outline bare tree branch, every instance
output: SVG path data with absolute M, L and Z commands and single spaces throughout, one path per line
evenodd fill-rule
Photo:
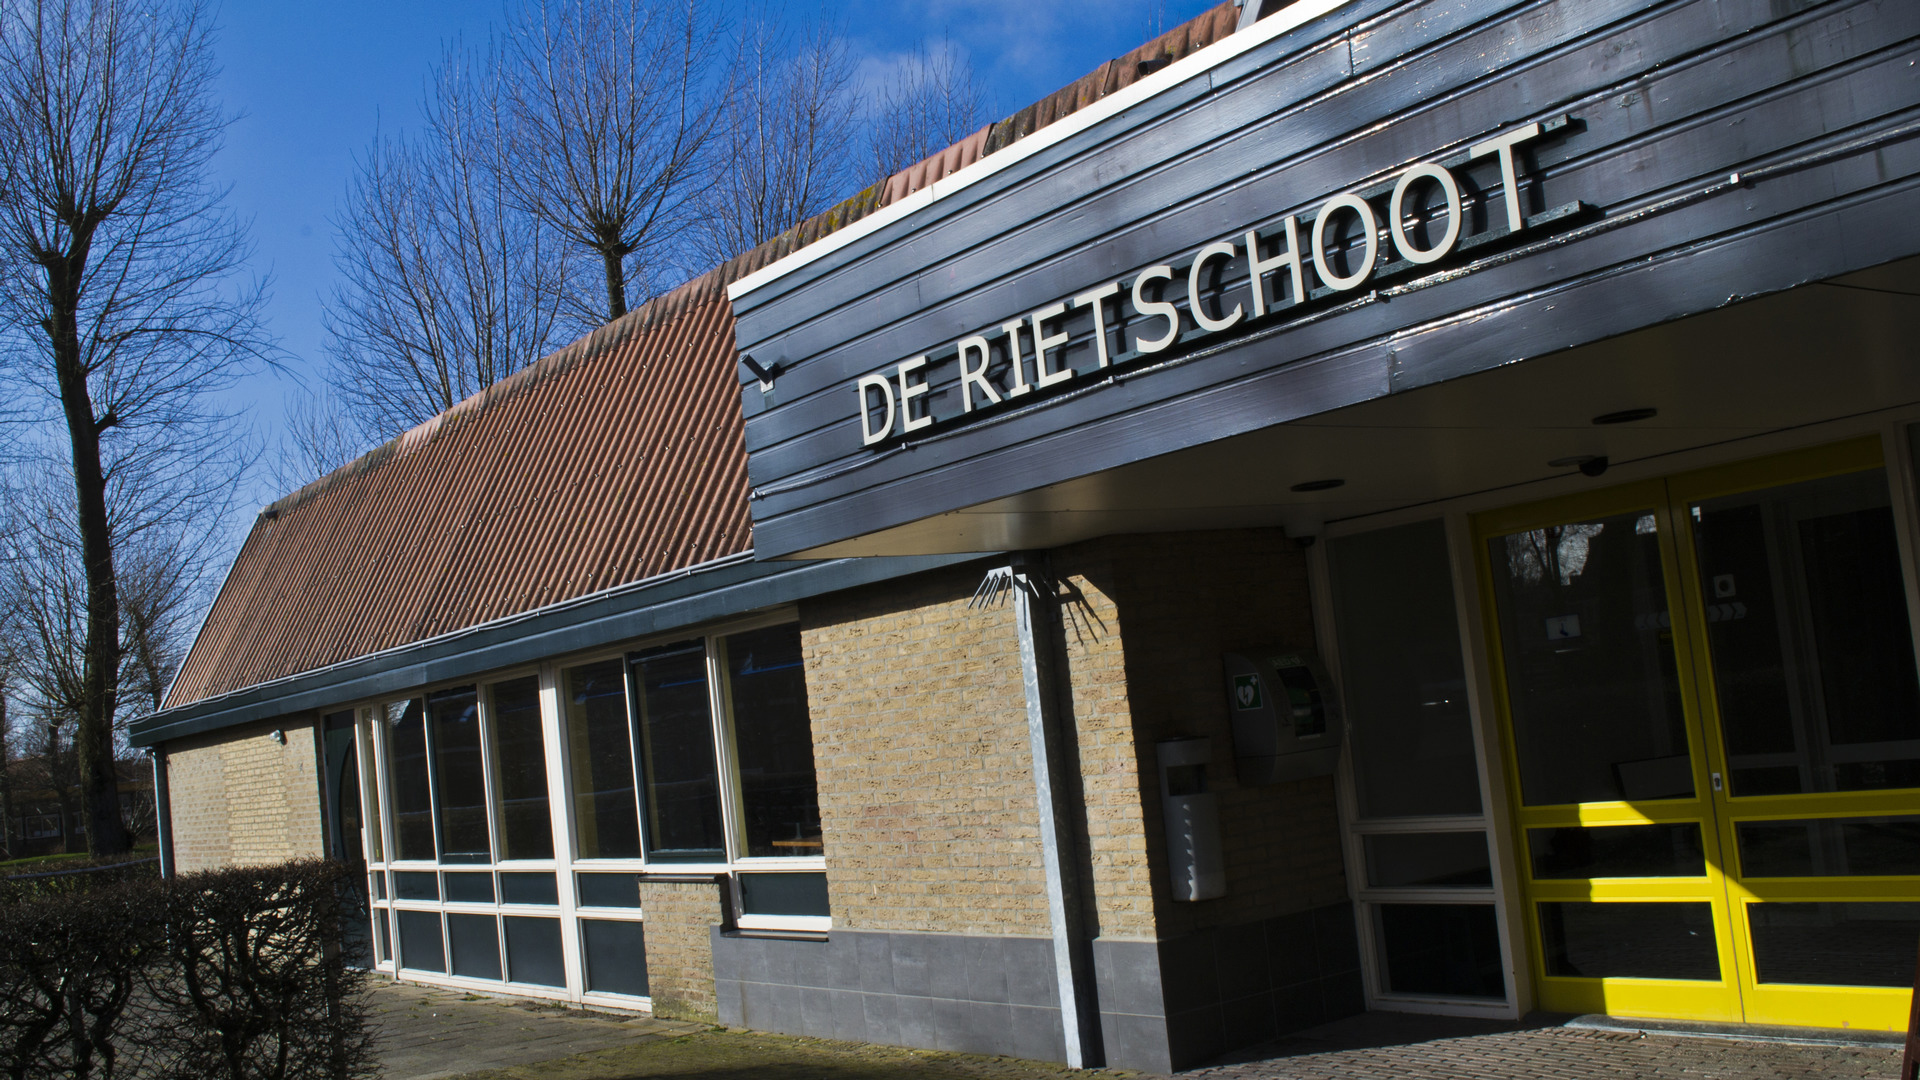
M 966 138 L 985 124 L 988 110 L 986 97 L 969 60 L 949 41 L 932 48 L 922 47 L 903 61 L 894 77 L 873 92 L 871 130 L 874 182 L 883 180 Z

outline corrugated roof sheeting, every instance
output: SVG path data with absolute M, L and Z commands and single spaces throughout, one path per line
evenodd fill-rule
M 749 549 L 750 531 L 730 308 L 716 287 L 703 296 L 673 295 L 667 313 L 643 310 L 442 415 L 336 474 L 277 503 L 256 522 L 168 698 L 171 707 L 499 619 Z

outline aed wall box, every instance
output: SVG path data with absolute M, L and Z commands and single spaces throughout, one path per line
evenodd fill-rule
M 1327 671 L 1311 652 L 1257 652 L 1248 654 L 1230 653 L 1223 657 L 1238 776 L 1242 784 L 1261 785 L 1332 774 L 1336 768 L 1345 726 Z

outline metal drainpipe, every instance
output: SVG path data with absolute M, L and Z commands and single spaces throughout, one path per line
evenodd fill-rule
M 154 769 L 154 796 L 156 803 L 156 827 L 160 873 L 163 878 L 172 878 L 175 872 L 171 826 L 170 799 L 168 784 L 166 754 L 162 747 L 157 746 L 149 749 L 149 755 Z
M 1018 552 L 1010 568 L 1027 711 L 1030 744 L 1060 1006 L 1068 1066 L 1075 1068 L 1098 1066 L 1103 1060 L 1091 944 L 1086 933 L 1079 874 L 1073 867 L 1075 844 L 1071 823 L 1076 819 L 1074 787 L 1067 782 L 1068 770 L 1078 767 L 1066 755 L 1062 734 L 1053 589 L 1041 555 Z

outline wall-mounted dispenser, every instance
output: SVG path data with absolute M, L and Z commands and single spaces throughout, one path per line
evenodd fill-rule
M 1162 740 L 1156 744 L 1172 897 L 1179 901 L 1197 901 L 1224 896 L 1226 888 L 1216 795 L 1209 790 L 1208 771 L 1212 756 L 1211 741 L 1203 736 Z
M 1223 660 L 1226 676 L 1229 714 L 1232 718 L 1237 774 L 1242 784 L 1260 785 L 1330 774 L 1336 769 L 1344 725 L 1330 678 L 1315 656 L 1306 652 L 1262 652 L 1226 655 Z

